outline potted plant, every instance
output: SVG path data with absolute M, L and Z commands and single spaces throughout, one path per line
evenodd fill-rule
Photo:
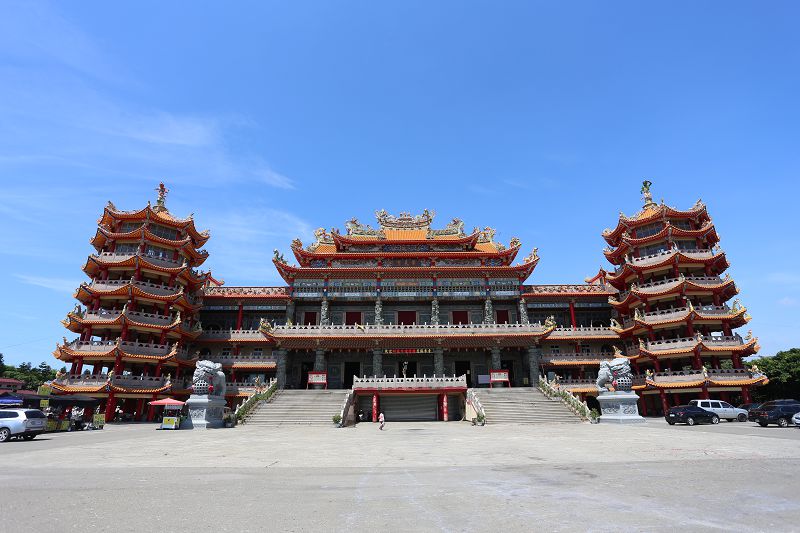
M 598 423 L 599 421 L 600 413 L 596 408 L 592 408 L 589 413 L 590 417 L 590 422 L 593 423 Z
M 341 422 L 342 418 L 340 414 L 336 414 L 332 416 L 332 420 L 335 425 L 339 425 Z

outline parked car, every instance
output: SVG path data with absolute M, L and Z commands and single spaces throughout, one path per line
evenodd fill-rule
M 751 410 L 750 415 L 762 428 L 774 423 L 782 427 L 787 427 L 794 414 L 800 411 L 800 402 L 793 400 L 777 400 L 765 403 L 755 409 Z
M 688 404 L 698 406 L 706 410 L 713 412 L 718 415 L 720 419 L 724 419 L 731 423 L 735 420 L 741 422 L 746 422 L 748 418 L 748 412 L 747 410 L 735 407 L 727 402 L 715 400 L 691 400 Z
M 695 405 L 682 405 L 670 408 L 665 417 L 668 424 L 673 425 L 678 422 L 685 423 L 691 426 L 700 423 L 705 423 L 718 424 L 719 420 L 719 416 L 712 412 L 704 409 Z
M 31 440 L 46 430 L 46 415 L 41 411 L 37 409 L 15 408 L 7 408 L 5 409 L 0 409 L 0 442 L 5 442 L 12 438 L 21 438 L 25 440 Z
M 800 412 L 799 412 L 792 416 L 792 421 L 799 429 L 800 427 Z
M 738 408 L 743 409 L 749 412 L 751 410 L 761 405 L 761 403 L 746 403 L 738 406 Z

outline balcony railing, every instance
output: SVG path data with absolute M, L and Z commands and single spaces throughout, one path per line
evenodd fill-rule
M 163 266 L 169 268 L 174 268 L 183 265 L 184 261 L 183 257 L 176 260 L 169 258 L 154 255 L 144 254 L 137 252 L 124 253 L 112 252 L 102 252 L 102 253 L 94 256 L 109 262 L 123 262 L 133 257 L 138 256 L 144 257 L 148 261 L 156 265 Z
M 577 338 L 591 336 L 595 337 L 599 336 L 603 337 L 618 338 L 618 334 L 609 327 L 597 326 L 581 326 L 574 329 L 570 327 L 556 327 L 548 338 Z
M 714 257 L 716 251 L 709 249 L 682 249 L 672 248 L 670 249 L 639 257 L 630 257 L 628 262 L 639 267 L 645 267 L 663 262 L 665 259 L 679 253 L 695 259 L 705 259 Z M 620 273 L 624 269 L 626 262 L 615 269 L 615 273 Z
M 115 386 L 131 389 L 158 389 L 163 387 L 166 383 L 166 376 L 155 377 L 151 376 L 120 374 L 122 375 L 112 375 L 110 382 Z M 77 387 L 99 387 L 104 385 L 109 382 L 109 378 L 107 374 L 93 375 L 76 375 L 67 376 L 63 378 L 55 380 L 58 384 L 66 386 Z
M 646 323 L 656 322 L 680 317 L 687 314 L 690 308 L 688 307 L 680 307 L 671 309 L 659 310 L 644 313 L 640 315 L 643 321 Z M 694 310 L 702 315 L 709 316 L 717 315 L 722 316 L 730 314 L 731 310 L 728 306 L 717 306 L 712 305 L 708 306 L 700 306 L 694 307 Z M 632 327 L 634 321 L 632 318 L 628 317 L 624 320 L 624 328 Z
M 586 378 L 584 379 L 560 379 L 554 384 L 559 388 L 568 390 L 573 388 L 577 388 L 596 387 L 596 379 L 591 379 Z M 553 384 L 552 380 L 550 384 Z
M 264 335 L 259 329 L 243 329 L 239 330 L 233 329 L 226 329 L 222 330 L 204 330 L 198 340 L 229 340 L 233 341 L 240 340 L 266 340 Z
M 375 376 L 371 377 L 362 377 L 354 376 L 353 385 L 352 389 L 356 391 L 360 389 L 377 390 L 427 389 L 434 390 L 452 388 L 467 388 L 466 375 L 460 376 L 447 376 L 397 377 L 379 377 Z
M 227 366 L 236 363 L 276 363 L 276 357 L 271 353 L 258 355 L 250 354 L 237 354 L 214 356 L 208 356 L 216 362 Z
M 658 340 L 654 341 L 649 341 L 645 343 L 645 348 L 649 351 L 653 352 L 687 348 L 692 348 L 700 341 L 707 346 L 723 347 L 728 346 L 735 347 L 743 345 L 744 341 L 740 335 L 737 334 L 732 336 L 700 336 Z
M 449 324 L 431 325 L 427 324 L 415 325 L 386 324 L 382 325 L 369 324 L 365 325 L 294 325 L 290 326 L 282 325 L 273 327 L 271 335 L 278 337 L 285 337 L 296 336 L 300 337 L 317 336 L 362 336 L 379 335 L 416 336 L 440 335 L 444 336 L 457 335 L 482 334 L 542 334 L 548 330 L 542 324 L 484 324 Z
M 541 358 L 541 362 L 545 364 L 550 363 L 576 363 L 583 361 L 594 361 L 613 360 L 614 358 L 613 354 L 599 353 L 572 353 L 568 354 L 559 354 L 543 355 Z
M 75 340 L 66 344 L 64 347 L 70 350 L 89 354 L 93 353 L 106 352 L 118 346 L 123 351 L 130 354 L 156 356 L 165 356 L 171 352 L 172 346 L 167 344 L 147 343 L 132 341 L 120 341 L 116 340 L 96 341 L 85 341 Z M 187 349 L 183 348 L 178 350 L 176 356 L 180 359 L 188 359 L 188 354 Z
M 128 279 L 111 279 L 107 280 L 93 280 L 89 287 L 100 290 L 113 290 L 122 286 L 133 285 L 148 293 L 161 296 L 169 296 L 177 294 L 182 288 L 178 285 L 171 287 L 164 284 L 159 284 L 143 281 Z

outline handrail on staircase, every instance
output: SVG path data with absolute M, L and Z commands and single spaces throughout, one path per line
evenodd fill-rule
M 591 416 L 591 411 L 586 402 L 581 400 L 570 391 L 558 388 L 558 384 L 553 385 L 545 376 L 541 376 L 539 380 L 538 388 L 548 398 L 561 401 L 567 408 L 584 421 L 588 420 Z
M 467 391 L 466 400 L 466 404 L 474 409 L 476 416 L 472 423 L 477 422 L 484 426 L 486 419 L 485 412 L 483 406 L 473 388 L 469 388 Z
M 338 427 L 346 427 L 347 423 L 347 415 L 349 411 L 353 404 L 353 401 L 355 397 L 354 390 L 351 388 L 347 393 L 343 402 L 339 417 Z
M 249 397 L 249 398 L 236 408 L 235 415 L 238 420 L 245 424 L 246 418 L 250 412 L 260 401 L 269 399 L 274 394 L 277 389 L 277 379 L 273 378 L 270 381 L 268 386 L 262 392 L 257 392 Z

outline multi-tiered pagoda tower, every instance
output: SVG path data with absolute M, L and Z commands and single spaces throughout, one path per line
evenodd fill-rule
M 713 395 L 728 402 L 740 394 L 743 402 L 749 402 L 749 387 L 764 380 L 762 376 L 753 376 L 743 368 L 742 358 L 758 351 L 757 341 L 749 332 L 745 338 L 732 331 L 751 320 L 737 299 L 729 306 L 728 302 L 739 292 L 732 279 L 725 272 L 729 265 L 725 254 L 718 245 L 720 239 L 704 204 L 700 200 L 689 210 L 682 211 L 653 201 L 649 181 L 645 181 L 642 189 L 644 205 L 640 212 L 630 218 L 621 214 L 616 229 L 603 231 L 603 236 L 610 246 L 605 251 L 606 258 L 617 267 L 614 272 L 603 273 L 606 281 L 621 292 L 608 300 L 619 316 L 613 325 L 623 341 L 636 369 L 645 376 L 636 386 L 642 395 L 642 411 L 667 410 L 671 402 L 675 405 L 695 397 L 708 398 Z
M 77 339 L 59 344 L 53 355 L 70 364 L 69 375 L 54 381 L 53 388 L 62 393 L 81 393 L 105 399 L 106 420 L 112 419 L 117 405 L 138 420 L 153 418 L 153 410 L 145 410 L 146 402 L 169 393 L 186 392 L 180 376 L 190 373 L 196 359 L 189 356 L 188 343 L 202 332 L 197 315 L 202 303 L 202 288 L 211 275 L 194 270 L 207 259 L 207 252 L 200 249 L 209 238 L 208 231 L 198 232 L 191 216 L 182 220 L 171 214 L 165 204 L 167 189 L 161 183 L 156 204 L 137 211 L 120 211 L 110 201 L 99 220 L 97 233 L 90 241 L 97 251 L 88 258 L 83 270 L 91 280 L 81 284 L 74 296 L 80 302 L 63 322 L 69 330 L 80 335 Z

